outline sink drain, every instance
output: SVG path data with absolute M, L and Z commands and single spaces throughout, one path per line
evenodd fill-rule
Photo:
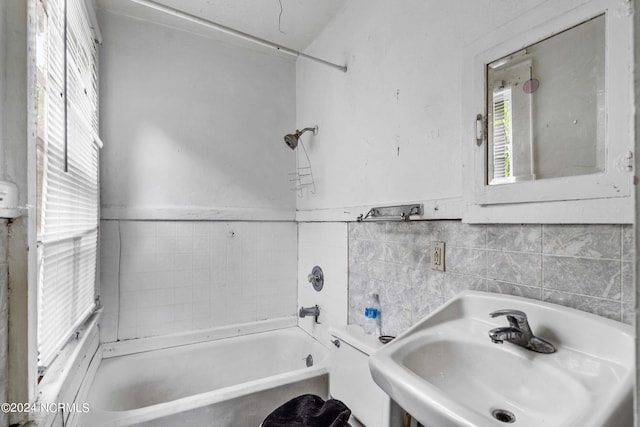
M 492 411 L 492 416 L 497 420 L 506 423 L 514 423 L 516 419 L 515 415 L 511 412 L 503 409 L 496 409 Z

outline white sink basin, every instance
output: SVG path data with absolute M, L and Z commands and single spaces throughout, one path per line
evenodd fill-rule
M 511 421 L 513 426 L 612 427 L 633 426 L 632 393 L 634 370 L 634 340 L 631 326 L 565 307 L 522 298 L 481 292 L 467 291 L 456 297 L 370 357 L 370 369 L 375 382 L 395 401 L 424 425 L 441 427 L 454 426 L 478 427 L 508 425 Z M 537 353 L 507 342 L 500 344 L 492 343 L 487 333 L 490 329 L 508 325 L 505 317 L 490 318 L 489 313 L 501 309 L 513 309 L 525 312 L 534 334 L 554 344 L 557 352 L 550 354 Z

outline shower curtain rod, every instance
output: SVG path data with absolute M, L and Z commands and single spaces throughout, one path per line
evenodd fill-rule
M 295 57 L 300 57 L 314 61 L 337 69 L 344 72 L 347 72 L 347 67 L 330 62 L 277 44 L 269 41 L 215 22 L 163 5 L 151 0 L 130 0 L 130 1 L 167 14 L 182 19 L 225 33 L 232 36 L 236 37 L 267 47 L 271 48 Z

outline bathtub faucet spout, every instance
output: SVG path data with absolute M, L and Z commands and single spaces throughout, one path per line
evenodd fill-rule
M 319 305 L 316 305 L 312 307 L 301 307 L 299 311 L 299 318 L 303 318 L 307 316 L 314 316 L 316 324 L 317 322 L 318 324 L 318 318 L 320 314 L 320 310 L 318 306 Z

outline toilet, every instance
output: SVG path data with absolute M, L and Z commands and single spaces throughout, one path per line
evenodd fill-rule
M 368 360 L 370 353 L 383 346 L 375 336 L 365 334 L 359 325 L 349 325 L 345 327 L 334 327 L 331 331 L 331 364 L 329 378 L 331 398 L 340 400 L 350 408 L 352 413 L 350 424 L 354 427 L 364 426 L 369 427 L 389 427 L 391 400 L 373 380 L 369 370 Z

